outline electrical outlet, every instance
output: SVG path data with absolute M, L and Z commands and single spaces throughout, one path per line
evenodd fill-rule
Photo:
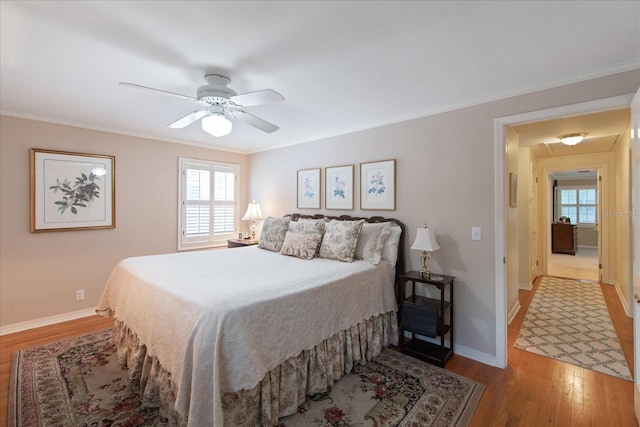
M 76 299 L 77 301 L 84 300 L 84 290 L 82 289 L 80 290 L 76 290 Z

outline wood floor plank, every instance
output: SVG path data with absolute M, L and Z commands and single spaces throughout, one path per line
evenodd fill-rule
M 538 283 L 537 280 L 532 291 L 520 291 L 519 298 L 522 308 L 508 327 L 508 354 L 509 366 L 504 370 L 486 365 L 458 355 L 454 356 L 447 365 L 446 369 L 479 382 L 486 386 L 471 423 L 472 427 L 502 426 L 515 427 L 562 426 L 636 426 L 633 404 L 633 383 L 517 349 L 513 345 Z M 7 421 L 8 388 L 11 354 L 15 350 L 79 335 L 111 326 L 111 320 L 96 316 L 85 318 L 0 337 L 0 427 Z M 601 285 L 615 327 L 625 356 L 633 373 L 633 329 L 632 320 L 626 316 L 614 288 L 608 285 Z

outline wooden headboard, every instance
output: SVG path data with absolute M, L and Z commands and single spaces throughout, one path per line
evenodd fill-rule
M 404 238 L 405 238 L 406 230 L 405 224 L 395 218 L 386 218 L 378 216 L 368 217 L 354 217 L 349 215 L 331 216 L 319 214 L 310 215 L 297 213 L 285 214 L 284 217 L 290 217 L 292 221 L 296 221 L 301 218 L 316 219 L 324 219 L 322 218 L 350 221 L 348 220 L 359 220 L 363 219 L 367 222 L 371 223 L 388 222 L 392 222 L 401 227 L 402 231 L 398 245 L 398 256 L 396 264 L 396 287 L 399 282 L 399 275 L 405 272 Z

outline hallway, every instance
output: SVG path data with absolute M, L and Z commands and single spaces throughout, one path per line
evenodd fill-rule
M 599 282 L 600 279 L 599 274 L 597 248 L 593 248 L 577 247 L 576 256 L 564 254 L 549 254 L 547 264 L 547 274 L 550 276 L 594 281 Z

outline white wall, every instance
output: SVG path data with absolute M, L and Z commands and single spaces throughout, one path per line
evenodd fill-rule
M 247 170 L 247 156 L 191 146 L 101 132 L 4 116 L 0 116 L 0 328 L 12 331 L 12 326 L 89 309 L 96 305 L 111 271 L 121 259 L 131 256 L 175 252 L 177 248 L 178 157 L 182 156 L 240 164 L 241 207 L 246 206 Z M 30 233 L 30 148 L 36 148 L 111 155 L 115 155 L 116 203 L 116 229 Z M 77 289 L 85 289 L 85 299 L 77 302 L 74 294 Z
M 632 93 L 636 90 L 640 72 L 634 71 L 485 104 L 295 146 L 250 155 L 249 163 L 250 171 L 249 196 L 260 201 L 266 215 L 279 215 L 296 210 L 296 170 L 350 164 L 356 165 L 355 190 L 359 190 L 358 165 L 362 162 L 390 159 L 397 159 L 396 185 L 397 207 L 395 211 L 361 211 L 356 197 L 355 211 L 334 213 L 393 216 L 403 221 L 409 230 L 405 245 L 408 261 L 407 268 L 417 269 L 420 265 L 418 253 L 409 250 L 416 228 L 426 221 L 435 231 L 442 249 L 434 253 L 431 262 L 431 270 L 456 276 L 455 289 L 456 349 L 458 353 L 490 363 L 495 360 L 496 300 L 495 266 L 497 261 L 495 256 L 494 201 L 494 122 L 496 118 Z M 471 241 L 472 226 L 482 227 L 482 241 Z M 304 210 L 310 213 L 328 212 L 322 210 Z

